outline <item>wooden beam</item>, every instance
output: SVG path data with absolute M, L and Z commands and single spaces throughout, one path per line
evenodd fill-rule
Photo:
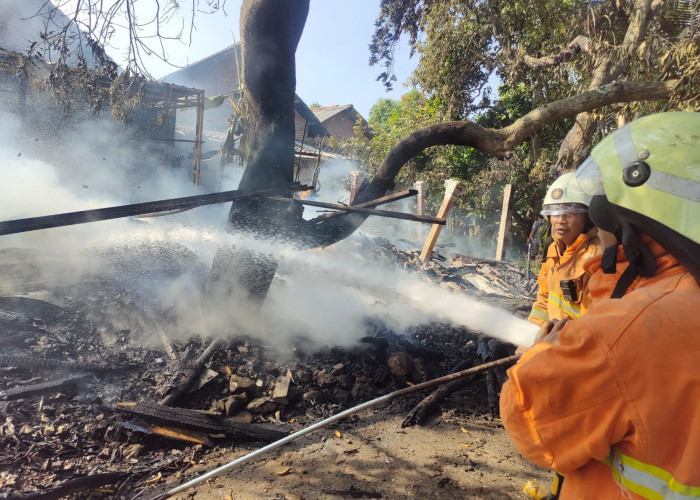
M 273 401 L 279 404 L 289 404 L 289 392 L 290 384 L 292 380 L 292 376 L 291 371 L 287 370 L 287 373 L 277 378 L 276 381 L 272 397 Z
M 267 199 L 275 201 L 296 203 L 300 204 L 350 212 L 355 212 L 364 214 L 419 222 L 430 223 L 437 225 L 445 225 L 446 221 L 444 218 L 424 216 L 418 216 L 413 214 L 366 208 L 360 208 L 352 206 L 307 200 L 303 200 L 273 196 L 269 196 Z
M 128 217 L 180 210 L 187 210 L 206 205 L 232 201 L 239 198 L 263 197 L 272 194 L 283 194 L 287 192 L 309 190 L 311 186 L 297 185 L 260 191 L 252 191 L 236 190 L 141 203 L 58 214 L 7 221 L 0 221 L 0 235 L 11 234 L 57 227 Z
M 377 206 L 417 195 L 418 191 L 414 189 L 409 189 L 403 191 L 382 197 L 355 205 L 351 206 L 355 208 L 373 208 Z M 338 216 L 346 215 L 348 212 L 339 211 L 341 212 L 329 213 L 324 216 L 328 218 Z M 423 213 L 419 213 L 418 215 L 423 215 Z
M 204 103 L 204 91 L 197 94 L 196 119 L 195 137 L 194 156 L 193 181 L 195 185 L 199 185 L 200 181 L 201 162 L 202 142 L 203 125 Z
M 505 239 L 510 230 L 514 193 L 512 184 L 507 184 L 504 189 L 503 203 L 502 208 L 501 219 L 499 229 L 497 248 L 496 255 L 496 260 L 500 261 L 505 258 Z
M 440 208 L 438 212 L 438 217 L 445 220 L 455 200 L 464 190 L 465 186 L 458 180 L 450 179 L 445 182 L 445 194 Z M 432 252 L 440 234 L 442 226 L 435 224 L 431 229 L 420 256 L 420 260 L 424 263 L 431 259 Z

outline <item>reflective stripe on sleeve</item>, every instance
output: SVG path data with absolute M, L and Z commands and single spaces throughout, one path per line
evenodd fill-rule
M 549 292 L 548 297 L 548 301 L 554 304 L 562 309 L 574 319 L 580 318 L 580 307 L 573 304 L 568 301 L 562 297 L 560 297 L 553 293 Z
M 613 448 L 610 455 L 603 462 L 610 467 L 615 480 L 623 487 L 647 499 L 654 500 L 683 500 L 700 498 L 700 487 L 684 485 L 676 481 L 670 473 L 665 470 L 655 466 L 647 464 L 624 454 Z
M 547 311 L 537 308 L 533 306 L 530 313 L 529 317 L 531 317 L 536 319 L 545 321 L 549 321 L 549 316 Z

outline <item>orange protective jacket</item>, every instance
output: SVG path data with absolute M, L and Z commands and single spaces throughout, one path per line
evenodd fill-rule
M 537 298 L 532 307 L 528 320 L 538 325 L 554 319 L 559 320 L 564 318 L 573 319 L 579 318 L 589 307 L 590 299 L 587 289 L 589 275 L 585 272 L 584 265 L 593 257 L 600 253 L 600 242 L 597 236 L 597 228 L 592 228 L 588 233 L 583 233 L 567 248 L 561 240 L 554 241 L 548 248 L 545 260 L 542 264 L 538 278 L 539 288 Z M 561 286 L 561 280 L 572 280 L 576 290 L 575 300 L 567 300 Z
M 618 252 L 617 275 L 604 275 L 600 269 L 600 258 L 592 260 L 586 268 L 592 275 L 589 285 L 593 301 L 590 311 L 582 318 L 564 325 L 556 344 L 540 342 L 531 347 L 508 372 L 509 379 L 503 387 L 501 395 L 501 415 L 505 428 L 522 455 L 538 465 L 556 470 L 565 476 L 560 498 L 564 500 L 640 498 L 683 499 L 700 497 L 700 368 L 700 323 L 696 315 L 700 308 L 700 288 L 689 272 L 652 240 L 644 237 L 657 259 L 657 274 L 649 278 L 638 277 L 622 299 L 609 299 L 619 275 L 627 266 L 623 252 Z

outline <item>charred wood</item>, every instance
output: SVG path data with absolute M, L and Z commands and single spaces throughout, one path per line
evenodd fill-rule
M 297 184 L 258 191 L 244 190 L 229 191 L 164 200 L 66 213 L 0 222 L 0 235 L 13 234 L 31 231 L 106 220 L 178 210 L 187 210 L 206 205 L 228 202 L 238 199 L 251 198 L 275 194 L 281 194 L 309 189 L 309 186 L 301 186 Z
M 0 338 L 0 346 L 18 345 L 22 343 L 28 339 L 33 337 L 36 332 L 30 331 L 26 331 L 17 333 Z
M 52 392 L 56 392 L 67 387 L 74 386 L 80 381 L 89 376 L 88 374 L 79 374 L 47 382 L 36 384 L 0 391 L 0 399 L 5 400 L 19 399 L 24 397 L 48 393 Z
M 82 371 L 101 372 L 128 370 L 136 367 L 127 365 L 121 366 L 112 366 L 59 360 L 55 359 L 50 359 L 21 355 L 0 355 L 0 366 L 6 367 L 29 368 L 41 368 L 48 369 L 63 368 L 75 371 Z
M 117 409 L 131 414 L 150 422 L 162 423 L 209 433 L 220 433 L 230 437 L 239 437 L 244 436 L 265 441 L 272 441 L 286 436 L 287 432 L 259 425 L 236 423 L 228 420 L 204 414 L 196 411 L 179 408 L 173 408 L 155 404 L 143 403 L 118 403 Z
M 402 428 L 408 427 L 416 425 L 421 425 L 431 410 L 451 394 L 461 389 L 468 383 L 468 379 L 461 379 L 441 386 L 426 397 L 408 413 L 402 423 Z M 449 373 L 454 373 L 474 366 L 474 363 L 470 361 L 462 361 L 453 368 Z
M 191 387 L 196 383 L 206 366 L 206 364 L 219 347 L 225 342 L 219 338 L 212 341 L 205 351 L 199 357 L 192 366 L 179 372 L 173 379 L 169 392 L 159 403 L 166 406 L 173 405 L 181 397 L 190 390 Z
M 88 491 L 118 483 L 129 477 L 132 474 L 128 472 L 109 472 L 105 473 L 92 474 L 67 481 L 56 487 L 46 491 L 32 493 L 27 495 L 10 497 L 10 500 L 57 500 L 71 494 L 81 492 Z

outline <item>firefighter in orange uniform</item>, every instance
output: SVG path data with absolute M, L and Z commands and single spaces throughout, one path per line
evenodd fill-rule
M 598 228 L 604 252 L 586 264 L 592 301 L 590 311 L 579 320 L 544 324 L 537 341 L 510 370 L 501 394 L 501 414 L 505 428 L 522 455 L 537 464 L 565 474 L 560 499 L 700 499 L 700 368 L 700 323 L 696 315 L 700 305 L 700 113 L 674 112 L 651 115 L 632 122 L 602 140 L 576 173 L 580 186 L 592 196 L 588 213 Z
M 541 325 L 547 321 L 567 318 L 578 319 L 586 310 L 589 304 L 587 285 L 589 277 L 584 270 L 585 263 L 601 251 L 596 229 L 591 223 L 587 213 L 590 196 L 583 192 L 577 182 L 574 173 L 567 173 L 558 178 L 550 187 L 545 198 L 541 214 L 549 217 L 554 241 L 548 248 L 538 276 L 538 294 L 528 319 L 535 324 Z

